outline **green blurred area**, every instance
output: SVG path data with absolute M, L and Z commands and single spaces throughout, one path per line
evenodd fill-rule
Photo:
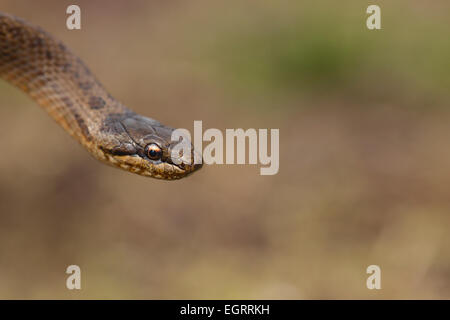
M 325 1 L 319 5 L 309 5 L 299 2 L 281 16 L 267 18 L 268 23 L 255 24 L 250 27 L 219 33 L 211 46 L 210 62 L 217 71 L 217 76 L 235 89 L 252 94 L 274 94 L 287 95 L 310 94 L 345 95 L 371 101 L 412 102 L 407 98 L 411 92 L 420 98 L 438 103 L 449 99 L 450 73 L 449 57 L 450 53 L 448 15 L 433 16 L 434 12 L 429 12 L 430 16 L 424 18 L 424 13 L 419 10 L 411 10 L 411 5 L 406 2 L 379 3 L 387 9 L 382 11 L 382 30 L 374 31 L 365 28 L 365 20 L 369 15 L 364 15 L 367 4 L 356 1 L 347 1 L 340 3 Z
M 207 166 L 189 178 L 170 183 L 143 178 L 97 163 L 22 92 L 0 80 L 0 144 L 3 150 L 0 159 L 0 298 L 26 298 L 241 299 L 366 298 L 371 299 L 450 298 L 450 248 L 449 217 L 450 153 L 449 87 L 450 83 L 449 1 L 375 1 L 381 8 L 382 30 L 370 31 L 365 26 L 367 1 L 127 1 L 78 1 L 82 9 L 82 31 L 68 31 L 65 27 L 65 11 L 71 1 L 24 1 L 0 0 L 0 10 L 12 13 L 46 29 L 67 44 L 84 61 L 112 95 L 137 112 L 171 126 L 192 129 L 193 120 L 203 120 L 203 128 L 280 128 L 280 172 L 274 176 L 260 176 L 258 166 Z M 69 291 L 65 287 L 67 265 L 78 264 L 82 271 L 82 291 Z M 375 263 L 382 269 L 382 291 L 366 289 L 366 268 Z

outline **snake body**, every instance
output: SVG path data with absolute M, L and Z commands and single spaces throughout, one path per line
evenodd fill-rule
M 24 91 L 53 117 L 63 128 L 95 157 L 103 162 L 137 174 L 167 180 L 179 179 L 200 168 L 202 164 L 194 164 L 193 147 L 191 155 L 185 162 L 186 155 L 180 154 L 178 161 L 173 161 L 171 151 L 177 143 L 170 140 L 173 129 L 153 119 L 136 114 L 110 95 L 81 60 L 62 43 L 40 28 L 11 15 L 0 12 L 0 77 Z

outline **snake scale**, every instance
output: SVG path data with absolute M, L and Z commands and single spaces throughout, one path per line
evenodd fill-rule
M 0 12 L 0 77 L 6 80 L 26 93 L 43 108 L 74 138 L 96 158 L 105 163 L 141 175 L 160 179 L 171 180 L 182 178 L 200 168 L 202 164 L 195 164 L 193 147 L 189 158 L 181 152 L 177 156 L 178 161 L 174 161 L 172 150 L 179 142 L 171 141 L 172 128 L 168 127 L 153 119 L 136 114 L 110 95 L 81 60 L 62 43 L 40 28 L 11 15 Z

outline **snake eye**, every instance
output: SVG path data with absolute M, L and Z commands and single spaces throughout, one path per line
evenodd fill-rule
M 150 158 L 152 160 L 159 160 L 162 156 L 163 153 L 161 149 L 157 144 L 153 143 L 146 146 L 145 151 L 149 159 Z

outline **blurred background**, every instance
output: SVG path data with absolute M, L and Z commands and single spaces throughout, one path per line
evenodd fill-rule
M 194 120 L 203 120 L 203 128 L 280 128 L 280 172 L 274 176 L 259 176 L 259 166 L 241 165 L 207 166 L 188 178 L 174 182 L 159 181 L 130 174 L 98 163 L 27 96 L 2 80 L 0 86 L 0 298 L 123 299 L 250 299 L 450 298 L 450 40 L 450 2 L 445 0 L 346 1 L 180 1 L 24 1 L 0 0 L 0 11 L 11 13 L 39 25 L 66 43 L 90 67 L 112 95 L 137 112 L 171 126 L 192 129 Z M 66 7 L 76 2 L 82 9 L 82 30 L 66 30 Z M 366 27 L 366 9 L 371 3 L 380 5 L 382 30 L 370 32 Z M 81 266 L 82 290 L 67 291 L 65 269 L 72 264 Z M 381 266 L 382 290 L 366 289 L 366 267 L 372 264 Z

